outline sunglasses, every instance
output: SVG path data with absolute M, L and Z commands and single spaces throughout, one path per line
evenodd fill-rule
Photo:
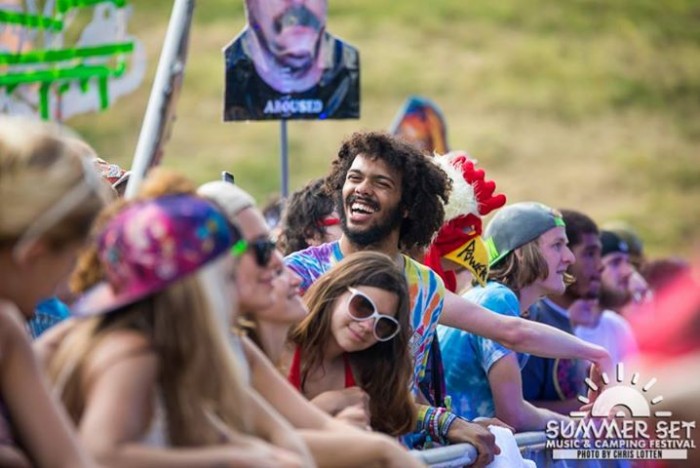
M 388 341 L 395 337 L 400 331 L 400 324 L 394 317 L 379 313 L 375 304 L 366 294 L 352 287 L 347 287 L 351 295 L 348 301 L 347 311 L 351 318 L 356 321 L 364 321 L 374 319 L 373 334 L 378 341 Z
M 267 238 L 259 238 L 250 241 L 243 239 L 238 240 L 231 248 L 231 252 L 234 257 L 239 257 L 249 250 L 253 251 L 257 265 L 262 268 L 267 267 L 276 248 L 275 242 Z

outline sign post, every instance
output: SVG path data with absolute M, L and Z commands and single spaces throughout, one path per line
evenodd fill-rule
M 359 52 L 353 46 L 326 32 L 327 0 L 300 3 L 294 2 L 270 2 L 263 0 L 245 0 L 247 25 L 224 49 L 225 69 L 224 121 L 280 120 L 281 157 L 281 194 L 286 197 L 288 193 L 288 147 L 287 120 L 351 119 L 360 117 L 360 81 Z
M 194 7 L 194 0 L 175 0 L 157 70 L 138 141 L 131 169 L 131 173 L 125 194 L 126 199 L 134 197 L 148 169 L 158 163 L 162 154 L 163 146 L 169 135 L 169 128 L 172 119 L 177 98 L 184 74 L 190 30 Z

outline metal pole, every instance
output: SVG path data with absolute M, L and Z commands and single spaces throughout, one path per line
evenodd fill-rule
M 149 99 L 144 119 L 131 168 L 131 172 L 125 194 L 125 198 L 132 198 L 137 194 L 138 188 L 152 162 L 158 141 L 166 98 L 170 94 L 168 88 L 170 84 L 171 75 L 180 71 L 184 64 L 177 58 L 183 36 L 188 31 L 194 7 L 194 0 L 175 0 L 172 11 L 152 89 Z
M 280 155 L 281 177 L 281 196 L 286 199 L 288 195 L 288 171 L 289 173 L 288 164 L 288 148 L 287 125 L 287 119 L 280 119 L 280 134 L 281 148 Z

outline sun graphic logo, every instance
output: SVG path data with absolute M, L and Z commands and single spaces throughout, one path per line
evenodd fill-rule
M 618 385 L 608 387 L 611 382 L 606 372 L 602 374 L 603 383 L 607 387 L 597 397 L 591 409 L 590 416 L 604 418 L 612 415 L 619 418 L 630 417 L 649 418 L 652 414 L 651 407 L 664 401 L 662 395 L 657 396 L 648 401 L 646 395 L 657 382 L 657 378 L 652 378 L 641 387 L 637 386 L 640 375 L 635 372 L 632 376 L 629 386 L 624 384 L 624 363 L 618 363 L 616 367 L 616 378 Z M 585 381 L 587 387 L 593 392 L 599 392 L 600 388 L 588 377 Z M 672 417 L 672 413 L 668 411 L 654 411 L 653 414 L 658 418 Z M 587 417 L 589 413 L 584 411 L 571 411 L 570 416 L 576 418 Z M 587 397 L 579 395 L 578 400 L 585 405 L 591 403 Z
M 665 399 L 662 395 L 652 395 L 652 390 L 657 381 L 654 377 L 642 384 L 638 373 L 633 373 L 629 383 L 625 382 L 624 364 L 618 363 L 615 370 L 615 382 L 611 382 L 607 374 L 602 374 L 602 385 L 598 385 L 588 377 L 585 381 L 592 399 L 579 395 L 578 400 L 590 409 L 570 412 L 570 421 L 549 421 L 546 426 L 546 449 L 553 449 L 552 459 L 610 459 L 621 460 L 644 459 L 687 459 L 687 449 L 696 449 L 692 431 L 697 427 L 695 421 L 672 420 L 672 412 L 655 408 Z

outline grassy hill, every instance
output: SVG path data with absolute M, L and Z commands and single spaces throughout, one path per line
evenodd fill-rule
M 574 0 L 570 2 L 491 0 L 329 0 L 329 30 L 359 48 L 362 62 L 362 118 L 358 121 L 289 122 L 291 189 L 297 188 L 310 178 L 324 174 L 342 138 L 359 129 L 386 129 L 408 94 L 419 94 L 435 100 L 447 117 L 450 147 L 470 151 L 512 201 L 538 200 L 554 206 L 580 209 L 602 222 L 621 218 L 641 232 L 651 254 L 690 254 L 700 249 L 700 2 L 689 0 Z M 215 178 L 223 168 L 234 171 L 238 183 L 262 201 L 279 187 L 279 123 L 221 123 L 224 72 L 221 49 L 244 25 L 243 0 L 198 0 L 196 9 L 187 70 L 172 138 L 167 147 L 164 165 L 182 170 L 199 182 Z M 162 0 L 132 0 L 134 15 L 129 29 L 149 47 L 149 76 L 139 92 L 119 100 L 105 113 L 77 117 L 68 122 L 87 137 L 105 157 L 129 167 L 173 2 Z

